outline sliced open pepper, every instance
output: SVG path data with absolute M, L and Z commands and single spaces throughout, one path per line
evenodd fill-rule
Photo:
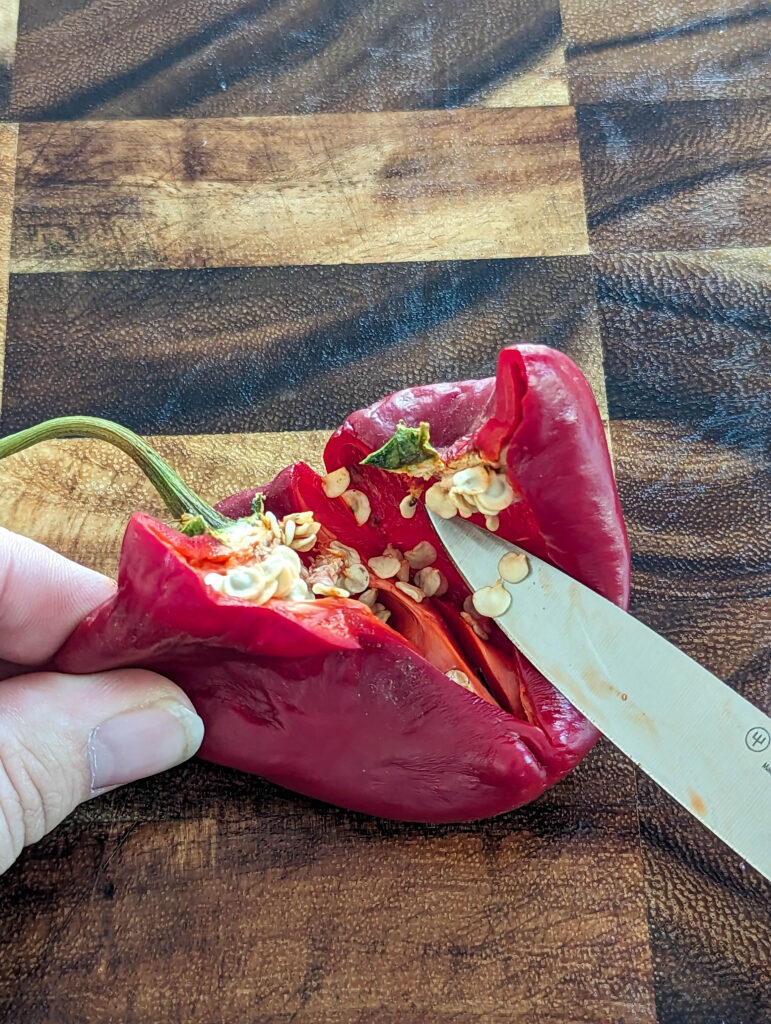
M 406 389 L 350 416 L 330 439 L 325 451 L 326 477 L 298 462 L 268 484 L 225 499 L 213 510 L 185 488 L 167 466 L 126 431 L 113 438 L 158 482 L 180 529 L 139 513 L 130 519 L 123 542 L 116 595 L 85 618 L 54 657 L 55 668 L 80 674 L 129 664 L 155 669 L 175 680 L 189 695 L 207 728 L 200 756 L 266 777 L 283 786 L 355 810 L 398 819 L 443 822 L 487 817 L 513 809 L 535 798 L 574 767 L 598 738 L 595 730 L 511 645 L 492 620 L 481 618 L 426 516 L 426 503 L 443 515 L 462 514 L 547 559 L 624 607 L 628 600 L 629 552 L 600 416 L 587 382 L 566 355 L 527 344 L 502 351 L 496 378 Z M 76 422 L 56 421 L 0 441 L 0 457 L 49 436 L 72 436 Z M 78 433 L 104 437 L 107 429 L 78 421 Z

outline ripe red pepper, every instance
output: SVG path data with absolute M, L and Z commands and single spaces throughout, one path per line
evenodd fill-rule
M 159 479 L 172 512 L 202 517 L 185 526 L 209 531 L 192 537 L 140 513 L 130 519 L 122 546 L 117 593 L 80 623 L 53 660 L 60 671 L 86 673 L 130 664 L 155 669 L 175 680 L 187 692 L 207 726 L 201 757 L 258 774 L 298 792 L 367 813 L 406 820 L 457 821 L 499 814 L 532 800 L 570 771 L 594 744 L 598 733 L 525 659 L 492 623 L 473 614 L 466 588 L 431 527 L 423 502 L 428 487 L 447 502 L 452 475 L 467 467 L 489 483 L 488 491 L 457 500 L 465 512 L 513 489 L 514 500 L 488 521 L 500 535 L 547 559 L 624 607 L 628 600 L 630 557 L 601 420 L 587 382 L 568 357 L 539 345 L 504 349 L 496 378 L 406 389 L 350 416 L 331 437 L 324 454 L 327 471 L 348 470 L 346 494 L 330 498 L 337 477 L 322 478 L 303 463 L 289 466 L 261 491 L 267 509 L 280 519 L 308 511 L 321 526 L 314 549 L 302 553 L 304 577 L 318 578 L 319 557 L 334 541 L 355 550 L 364 562 L 381 556 L 389 542 L 403 552 L 432 544 L 442 593 L 416 602 L 404 580 L 372 577 L 381 618 L 354 596 L 297 600 L 274 597 L 259 605 L 212 590 L 224 572 L 252 563 L 226 529 L 232 518 L 252 523 L 257 488 L 226 499 L 213 511 L 185 490 L 158 459 L 149 468 Z M 69 420 L 0 441 L 0 457 L 49 436 L 73 433 Z M 123 430 L 117 442 L 147 469 L 153 457 Z M 425 476 L 406 473 L 403 458 Z

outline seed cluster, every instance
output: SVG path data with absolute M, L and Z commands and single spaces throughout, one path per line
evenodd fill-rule
M 271 548 L 265 559 L 249 566 L 240 566 L 229 568 L 224 575 L 214 572 L 207 574 L 203 581 L 218 593 L 228 597 L 236 598 L 263 606 L 271 598 L 305 601 L 314 599 L 302 577 L 303 565 L 295 550 L 283 544 L 277 544 Z
M 356 550 L 335 540 L 329 546 L 327 550 L 315 558 L 308 572 L 308 579 L 312 594 L 320 597 L 357 598 L 371 608 L 374 614 L 384 622 L 390 617 L 390 612 L 376 600 L 377 594 L 375 589 L 370 588 L 370 573 Z
M 224 572 L 210 572 L 204 578 L 204 583 L 221 595 L 262 606 L 273 598 L 306 602 L 325 597 L 356 599 L 369 607 L 378 619 L 386 623 L 392 614 L 378 599 L 378 587 L 372 585 L 371 573 L 381 579 L 395 579 L 395 587 L 418 604 L 427 598 L 444 594 L 448 588 L 447 579 L 433 564 L 437 558 L 437 550 L 431 542 L 423 541 L 404 552 L 389 543 L 380 555 L 369 559 L 366 567 L 355 549 L 338 541 L 331 542 L 325 551 L 318 553 L 306 569 L 297 552 L 308 552 L 315 546 L 320 525 L 314 521 L 312 511 L 289 514 L 280 520 L 270 510 L 252 522 L 238 521 L 220 538 L 236 553 L 251 560 L 250 564 L 231 567 Z M 360 494 L 370 509 L 365 495 L 348 487 L 350 480 L 346 469 L 329 475 L 334 478 L 324 489 L 332 497 L 342 497 L 355 513 L 363 508 L 356 496 Z M 459 669 L 452 669 L 444 673 L 451 681 L 472 692 L 473 688 L 466 673 Z M 475 628 L 484 636 L 478 617 L 474 611 Z
M 467 519 L 476 512 L 485 516 L 487 528 L 493 531 L 499 527 L 498 514 L 515 502 L 515 494 L 503 470 L 479 464 L 447 473 L 438 481 L 431 485 L 424 494 L 427 508 L 448 520 L 458 514 Z
M 404 552 L 390 544 L 364 565 L 357 550 L 336 540 L 314 558 L 307 569 L 297 554 L 314 548 L 321 525 L 315 522 L 311 510 L 285 516 L 279 521 L 273 512 L 265 512 L 257 522 L 236 522 L 222 539 L 235 551 L 252 556 L 253 564 L 231 567 L 224 573 L 208 573 L 204 582 L 222 595 L 261 605 L 273 598 L 311 602 L 317 597 L 355 598 L 368 606 L 381 621 L 388 622 L 391 612 L 377 600 L 378 586 L 372 586 L 371 574 L 380 579 L 394 579 L 396 589 L 416 602 L 447 593 L 448 581 L 435 565 L 437 549 L 427 540 Z M 445 519 L 459 514 L 465 519 L 476 513 L 484 514 L 488 530 L 498 529 L 498 514 L 517 500 L 504 472 L 480 463 L 446 472 L 424 492 L 427 507 Z M 481 640 L 489 639 L 490 620 L 506 612 L 512 599 L 502 582 L 519 583 L 530 573 L 526 555 L 513 552 L 502 557 L 499 566 L 500 578 L 492 586 L 481 588 L 465 599 L 461 616 Z M 367 522 L 371 514 L 370 500 L 364 492 L 350 487 L 350 472 L 343 466 L 322 479 L 323 492 L 330 498 L 341 497 L 360 526 Z M 401 516 L 412 519 L 417 509 L 417 496 L 408 493 L 399 504 Z M 474 692 L 467 674 L 458 668 L 445 673 L 451 681 Z
M 447 580 L 440 571 L 432 566 L 437 557 L 437 550 L 430 542 L 422 541 L 413 548 L 403 553 L 397 548 L 389 544 L 380 555 L 369 559 L 367 564 L 374 574 L 382 579 L 396 579 L 395 587 L 418 603 L 422 602 L 426 597 L 440 596 L 448 590 Z M 411 572 L 413 577 L 410 583 Z
M 314 547 L 320 524 L 315 522 L 311 510 L 287 515 L 279 521 L 273 512 L 266 512 L 255 521 L 237 521 L 231 526 L 217 534 L 218 539 L 233 551 L 243 555 L 253 555 L 258 558 L 262 558 L 266 552 L 279 543 L 299 552 L 307 552 Z

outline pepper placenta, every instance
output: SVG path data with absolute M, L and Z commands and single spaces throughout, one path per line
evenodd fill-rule
M 114 441 L 135 458 L 158 486 L 178 524 L 168 526 L 140 512 L 131 517 L 123 540 L 116 595 L 82 620 L 52 661 L 61 672 L 86 673 L 127 665 L 151 668 L 171 677 L 187 692 L 206 725 L 201 757 L 266 777 L 287 788 L 355 810 L 396 819 L 449 822 L 497 815 L 530 801 L 569 772 L 595 743 L 597 732 L 514 648 L 491 619 L 482 617 L 430 524 L 425 504 L 443 516 L 463 515 L 548 560 L 623 607 L 629 599 L 629 551 L 600 415 L 587 383 L 570 358 L 542 346 L 522 345 L 501 351 L 496 378 L 409 388 L 351 415 L 332 435 L 325 449 L 325 477 L 301 462 L 286 468 L 269 484 L 227 498 L 213 509 L 192 494 L 148 446 L 120 427 L 84 419 L 56 420 L 0 441 L 0 458 L 50 436 L 100 436 Z

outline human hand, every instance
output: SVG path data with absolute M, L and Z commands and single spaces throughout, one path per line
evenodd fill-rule
M 194 755 L 203 738 L 203 725 L 185 694 L 167 678 L 142 669 L 122 669 L 77 676 L 25 668 L 45 663 L 57 650 L 83 616 L 114 593 L 115 584 L 105 576 L 70 561 L 40 544 L 0 528 L 0 873 L 9 867 L 25 845 L 35 842 L 66 817 L 81 802 L 129 782 L 160 772 Z

